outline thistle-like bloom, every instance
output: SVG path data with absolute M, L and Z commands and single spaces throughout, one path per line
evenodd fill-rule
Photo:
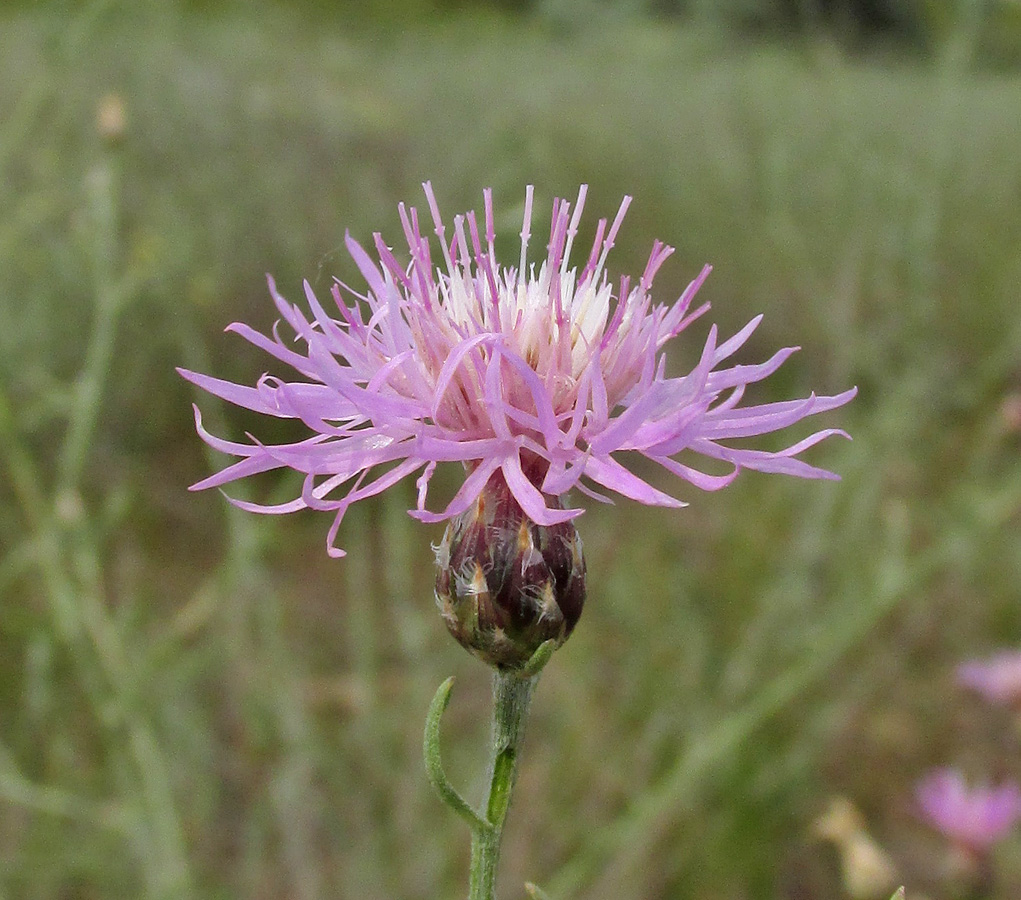
M 971 661 L 961 664 L 957 669 L 957 679 L 959 684 L 976 692 L 991 702 L 1009 706 L 1021 711 L 1021 651 L 1011 650 L 998 653 L 987 659 Z
M 293 501 L 271 507 L 233 500 L 240 508 L 267 513 L 286 513 L 309 507 L 335 513 L 327 544 L 331 555 L 344 555 L 334 542 L 347 507 L 417 473 L 418 502 L 409 514 L 427 522 L 453 519 L 471 509 L 490 480 L 498 475 L 529 520 L 542 527 L 565 523 L 583 511 L 559 499 L 572 489 L 604 501 L 603 489 L 646 504 L 679 507 L 685 504 L 644 481 L 619 458 L 630 450 L 703 490 L 722 489 L 744 468 L 817 479 L 838 477 L 796 457 L 839 429 L 822 429 L 778 452 L 731 446 L 727 441 L 771 433 L 848 402 L 856 392 L 741 407 L 745 387 L 771 375 L 797 348 L 783 348 L 762 364 L 721 367 L 752 336 L 761 315 L 723 343 L 712 326 L 697 365 L 686 375 L 668 378 L 663 347 L 708 309 L 708 303 L 692 310 L 692 300 L 711 269 L 706 266 L 673 305 L 652 303 L 652 278 L 673 250 L 657 241 L 636 285 L 626 276 L 615 285 L 606 274 L 606 262 L 632 198 L 625 197 L 612 223 L 600 219 L 590 252 L 580 270 L 569 264 L 587 190 L 582 186 L 576 204 L 555 200 L 545 258 L 537 268 L 527 260 L 534 194 L 527 188 L 517 267 L 497 263 L 492 193 L 484 191 L 484 222 L 472 212 L 455 218 L 449 235 L 429 183 L 425 192 L 440 255 L 439 266 L 416 209 L 399 208 L 409 252 L 403 261 L 375 234 L 376 260 L 348 234 L 345 243 L 368 288 L 362 293 L 337 281 L 331 291 L 335 309 L 326 310 L 307 282 L 304 289 L 311 317 L 268 285 L 281 316 L 298 337 L 298 348 L 275 331 L 268 337 L 239 322 L 229 328 L 300 373 L 295 382 L 264 374 L 253 388 L 185 370 L 182 375 L 214 395 L 254 411 L 303 421 L 312 435 L 290 444 L 235 443 L 209 435 L 196 408 L 197 430 L 212 447 L 240 459 L 192 488 L 210 488 L 280 467 L 305 473 L 303 490 Z M 444 510 L 428 510 L 427 490 L 438 463 L 462 462 L 467 476 Z M 683 453 L 700 455 L 730 467 L 724 474 L 707 474 L 677 459 Z
M 983 786 L 970 789 L 960 772 L 954 769 L 940 769 L 932 772 L 919 783 L 916 789 L 916 799 L 921 811 L 930 823 L 958 846 L 978 856 L 987 853 L 992 846 L 1009 832 L 1021 818 L 1021 789 L 1016 782 L 1007 781 L 997 787 Z

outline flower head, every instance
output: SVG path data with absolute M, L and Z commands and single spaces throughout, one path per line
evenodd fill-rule
M 696 366 L 686 375 L 668 378 L 663 347 L 709 308 L 707 303 L 692 310 L 692 300 L 711 269 L 707 265 L 673 305 L 652 303 L 652 279 L 673 249 L 656 241 L 637 284 L 626 277 L 611 283 L 605 267 L 631 199 L 626 196 L 612 222 L 600 219 L 590 252 L 580 269 L 569 264 L 587 190 L 583 185 L 573 207 L 565 200 L 554 201 L 545 259 L 537 267 L 527 261 L 534 194 L 527 188 L 518 265 L 502 266 L 496 261 L 492 193 L 485 190 L 483 222 L 472 212 L 455 217 L 449 234 L 429 183 L 425 194 L 440 255 L 438 266 L 416 208 L 399 207 L 409 253 L 400 261 L 377 233 L 373 237 L 378 262 L 348 234 L 345 245 L 368 286 L 364 293 L 337 282 L 330 291 L 336 308 L 328 311 L 305 282 L 309 316 L 268 285 L 281 316 L 300 341 L 297 350 L 276 331 L 268 337 L 239 322 L 229 328 L 300 373 L 295 382 L 264 374 L 253 388 L 185 370 L 183 376 L 213 394 L 259 413 L 302 420 L 312 435 L 291 444 L 234 443 L 207 433 L 196 408 L 196 428 L 209 445 L 240 459 L 192 488 L 217 487 L 260 472 L 286 467 L 305 473 L 303 490 L 292 502 L 269 507 L 233 500 L 244 509 L 281 514 L 309 507 L 335 513 L 327 542 L 331 556 L 344 553 L 333 545 L 346 508 L 417 472 L 418 499 L 410 515 L 427 522 L 453 519 L 469 510 L 492 477 L 500 476 L 526 517 L 542 527 L 564 523 L 583 511 L 558 499 L 572 488 L 602 501 L 606 490 L 647 504 L 675 507 L 686 505 L 640 478 L 617 457 L 629 450 L 701 489 L 714 491 L 730 483 L 742 468 L 820 479 L 838 477 L 797 458 L 801 452 L 840 430 L 823 429 L 778 452 L 732 447 L 726 441 L 766 434 L 848 402 L 856 392 L 740 407 L 745 388 L 773 373 L 797 348 L 783 348 L 762 364 L 721 367 L 749 339 L 761 316 L 721 343 L 713 325 Z M 438 463 L 460 461 L 468 474 L 447 507 L 435 513 L 427 508 L 428 487 Z M 723 462 L 730 471 L 710 475 L 677 459 L 684 451 Z
M 992 702 L 1014 707 L 1021 709 L 1021 651 L 1013 650 L 998 653 L 987 659 L 970 661 L 962 664 L 957 668 L 957 679 L 959 684 L 976 692 Z
M 977 855 L 985 853 L 1021 820 L 1021 789 L 1016 782 L 1008 781 L 997 787 L 985 786 L 970 789 L 960 772 L 954 769 L 939 769 L 930 773 L 916 787 L 916 797 L 920 810 L 931 824 L 960 847 Z

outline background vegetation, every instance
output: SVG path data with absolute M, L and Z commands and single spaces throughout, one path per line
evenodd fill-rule
M 686 492 L 690 509 L 594 508 L 583 518 L 591 591 L 582 624 L 542 677 L 507 835 L 502 895 L 520 898 L 524 879 L 540 882 L 555 899 L 841 897 L 838 859 L 811 828 L 832 795 L 852 797 L 908 882 L 940 900 L 943 845 L 916 817 L 910 792 L 930 765 L 960 763 L 973 777 L 1021 775 L 1018 734 L 1003 712 L 976 706 L 952 684 L 957 661 L 1020 641 L 1021 219 L 1021 78 L 1011 66 L 1014 4 L 887 4 L 881 21 L 865 5 L 538 0 L 524 6 L 432 4 L 115 3 L 14 4 L 0 10 L 0 893 L 12 898 L 438 898 L 463 894 L 468 837 L 427 788 L 419 755 L 423 717 L 434 688 L 450 673 L 459 676 L 445 726 L 449 767 L 466 788 L 480 784 L 489 674 L 447 637 L 432 606 L 430 545 L 440 534 L 405 517 L 411 487 L 351 511 L 340 540 L 351 556 L 338 563 L 325 556 L 326 520 L 312 514 L 271 520 L 234 513 L 219 495 L 184 491 L 215 465 L 193 433 L 190 402 L 197 398 L 213 430 L 236 437 L 268 425 L 192 392 L 172 371 L 176 363 L 251 383 L 270 362 L 221 329 L 234 319 L 272 326 L 263 273 L 272 272 L 286 294 L 356 272 L 340 250 L 344 233 L 398 235 L 397 201 L 420 202 L 420 181 L 431 179 L 447 212 L 472 208 L 494 186 L 502 247 L 512 246 L 525 183 L 534 182 L 544 203 L 590 182 L 592 211 L 612 211 L 624 192 L 636 197 L 612 266 L 639 269 L 655 236 L 679 248 L 657 282 L 661 298 L 674 297 L 706 260 L 717 267 L 704 292 L 725 332 L 764 312 L 748 362 L 791 342 L 805 346 L 768 388 L 779 397 L 860 385 L 860 398 L 834 418 L 856 438 L 814 450 L 812 459 L 844 474 L 838 485 L 746 475 L 718 496 Z M 1000 846 L 997 898 L 1021 896 L 1021 840 Z M 674 352 L 678 367 L 697 354 L 701 332 Z M 287 494 L 294 483 L 260 484 L 261 497 Z

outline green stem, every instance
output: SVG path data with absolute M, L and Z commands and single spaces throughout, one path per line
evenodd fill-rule
M 522 677 L 519 673 L 497 670 L 494 675 L 493 690 L 493 719 L 491 773 L 490 786 L 485 808 L 489 827 L 485 829 L 473 829 L 469 895 L 469 900 L 493 900 L 497 867 L 503 828 L 516 776 L 519 752 L 531 699 L 538 675 Z
M 117 331 L 117 324 L 124 296 L 117 279 L 117 187 L 116 161 L 112 153 L 108 153 L 100 164 L 90 173 L 89 182 L 91 222 L 93 233 L 93 277 L 96 308 L 91 338 L 88 342 L 85 362 L 74 388 L 67 431 L 59 457 L 57 485 L 58 492 L 75 490 L 78 486 L 91 445 L 94 432 L 100 418 L 103 389 L 109 376 Z
M 430 781 L 443 802 L 468 823 L 472 833 L 469 900 L 493 900 L 502 832 L 516 776 L 518 757 L 532 694 L 540 672 L 558 645 L 552 639 L 542 644 L 523 667 L 515 671 L 498 669 L 494 672 L 492 746 L 490 765 L 490 784 L 483 815 L 476 811 L 453 787 L 443 769 L 440 746 L 440 720 L 447 706 L 454 678 L 449 678 L 437 689 L 427 715 L 424 742 L 425 767 Z M 535 886 L 526 886 L 534 897 L 545 897 Z

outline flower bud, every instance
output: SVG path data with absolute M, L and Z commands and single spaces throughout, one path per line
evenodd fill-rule
M 580 617 L 585 597 L 585 569 L 581 539 L 572 521 L 550 526 L 538 526 L 523 512 L 499 470 L 486 485 L 473 506 L 448 524 L 441 544 L 435 548 L 437 561 L 436 602 L 449 631 L 464 647 L 494 667 L 516 669 L 522 667 L 542 644 L 553 639 L 558 646 L 566 640 Z

